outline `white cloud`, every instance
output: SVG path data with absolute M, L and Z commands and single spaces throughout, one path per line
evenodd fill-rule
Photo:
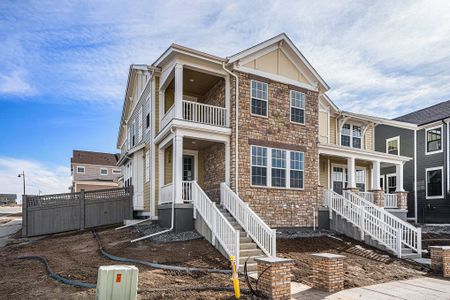
M 7 14 L 21 14 L 15 18 L 0 20 L 0 28 L 13 28 L 6 40 L 9 46 L 0 50 L 3 61 L 13 61 L 16 67 L 28 70 L 33 81 L 29 84 L 40 92 L 57 96 L 61 99 L 113 104 L 118 106 L 122 103 L 129 63 L 152 63 L 173 41 L 217 55 L 228 56 L 281 32 L 286 32 L 331 87 L 330 95 L 337 104 L 347 110 L 361 110 L 374 115 L 392 116 L 448 99 L 450 94 L 448 81 L 450 66 L 450 2 L 443 0 L 430 2 L 425 0 L 388 2 L 384 1 L 270 1 L 190 1 L 186 3 L 168 0 L 163 2 L 116 2 L 108 3 L 92 2 L 80 4 L 69 1 L 54 3 L 39 1 L 32 5 L 12 4 Z
M 33 95 L 34 91 L 30 84 L 25 80 L 25 72 L 16 70 L 8 74 L 0 74 L 0 94 L 5 94 L 26 95 Z
M 18 199 L 20 199 L 23 192 L 23 187 L 22 178 L 18 178 L 18 174 L 25 170 L 26 184 L 26 194 L 38 194 L 40 190 L 42 194 L 63 193 L 68 192 L 68 188 L 71 183 L 70 168 L 63 166 L 55 166 L 51 167 L 44 163 L 32 160 L 22 159 L 0 156 L 0 193 L 13 193 L 18 195 Z

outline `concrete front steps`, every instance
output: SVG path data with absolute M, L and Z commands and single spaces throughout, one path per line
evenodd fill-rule
M 247 260 L 247 271 L 250 273 L 255 273 L 257 270 L 257 265 L 254 259 L 257 257 L 264 257 L 266 256 L 261 249 L 259 249 L 256 243 L 249 237 L 245 231 L 228 211 L 220 205 L 217 204 L 218 209 L 234 228 L 240 230 L 240 242 L 239 263 L 239 267 L 241 272 L 245 271 L 244 270 L 244 265 Z

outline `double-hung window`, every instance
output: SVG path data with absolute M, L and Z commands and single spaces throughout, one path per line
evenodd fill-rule
M 256 146 L 252 146 L 252 159 L 251 157 L 252 163 L 252 185 L 259 186 L 267 186 L 267 148 L 263 147 Z
M 266 116 L 267 116 L 268 110 L 268 84 L 263 82 L 260 82 L 255 80 L 251 80 L 251 113 L 255 115 Z
M 386 140 L 386 153 L 396 155 L 400 155 L 400 150 L 399 152 L 400 144 L 400 137 L 398 136 L 396 137 L 390 138 Z
M 106 176 L 107 174 L 108 176 L 108 169 L 106 168 L 101 168 L 100 171 L 100 175 Z
M 430 128 L 425 130 L 426 140 L 426 154 L 430 154 L 436 152 L 441 152 L 442 150 L 442 141 L 441 143 L 442 137 L 442 126 L 438 126 L 440 127 Z
M 294 151 L 274 148 L 270 148 L 253 145 L 251 148 L 251 186 L 261 186 L 279 188 L 287 188 L 304 189 L 304 153 L 299 151 Z
M 357 169 L 356 172 L 355 180 L 356 186 L 361 192 L 365 192 L 365 169 Z
M 290 187 L 293 188 L 298 188 L 303 189 L 304 185 L 304 152 L 292 151 L 290 153 Z
M 290 91 L 291 111 L 291 122 L 303 124 L 305 123 L 305 94 L 297 91 L 292 90 Z
M 427 199 L 431 199 L 442 198 L 444 193 L 443 180 L 443 167 L 437 167 L 433 168 L 430 168 L 426 169 L 426 197 Z
M 341 135 L 341 145 L 349 147 L 358 148 L 360 149 L 362 146 L 362 130 L 361 126 L 354 125 L 346 123 L 342 126 Z
M 284 150 L 276 149 L 272 149 L 272 168 L 271 172 L 272 186 L 275 187 L 286 187 L 286 151 Z

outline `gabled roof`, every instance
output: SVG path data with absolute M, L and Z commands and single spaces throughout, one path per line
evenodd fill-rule
M 422 125 L 426 124 L 445 119 L 450 117 L 450 100 L 439 103 L 429 107 L 422 109 L 416 111 L 396 118 L 394 120 L 411 123 L 413 124 Z
M 118 159 L 119 154 L 106 153 L 100 152 L 87 151 L 79 150 L 74 150 L 73 155 L 71 159 L 71 163 L 82 164 L 102 165 L 109 166 L 116 166 Z
M 300 60 L 314 76 L 327 91 L 330 87 L 328 85 L 313 67 L 289 38 L 284 32 L 274 37 L 249 48 L 233 55 L 228 58 L 228 63 L 233 63 L 241 59 L 272 45 L 283 41 L 287 44 L 298 57 Z

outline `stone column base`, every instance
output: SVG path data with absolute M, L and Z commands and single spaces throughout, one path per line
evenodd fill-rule
M 351 192 L 352 192 L 356 194 L 359 194 L 359 189 L 355 187 L 353 188 L 347 188 L 343 189 Z
M 395 193 L 397 196 L 397 208 L 402 209 L 407 209 L 407 198 L 408 192 L 406 191 L 396 191 Z
M 256 263 L 257 261 L 258 276 L 261 276 L 259 280 L 259 287 L 264 296 L 268 297 L 270 299 L 291 299 L 291 268 L 294 264 L 293 260 L 275 257 L 266 257 L 262 258 L 255 258 Z
M 385 206 L 384 191 L 380 189 L 381 190 L 371 190 L 370 192 L 374 193 L 373 194 L 373 203 L 378 206 L 384 208 Z
M 442 246 L 430 246 L 429 249 L 430 250 L 431 266 L 432 271 L 437 274 L 442 275 L 443 269 L 443 251 Z
M 443 276 L 447 278 L 450 278 L 450 246 L 446 246 L 442 247 L 442 249 L 443 253 L 442 254 L 442 260 Z
M 315 258 L 313 262 L 313 287 L 330 292 L 336 292 L 344 289 L 344 262 L 345 256 L 332 254 L 328 253 L 320 253 L 311 255 Z

